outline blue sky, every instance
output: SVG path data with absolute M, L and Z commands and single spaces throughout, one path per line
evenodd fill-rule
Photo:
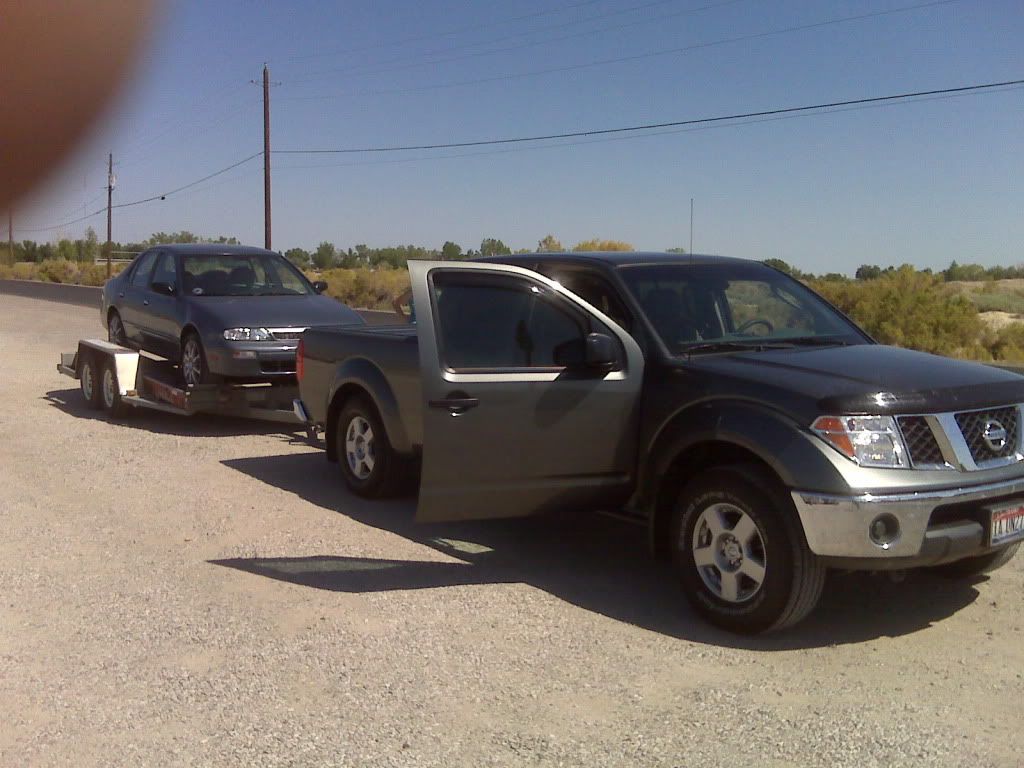
M 131 82 L 76 153 L 16 213 L 16 228 L 43 226 L 81 216 L 104 205 L 106 152 L 115 152 L 116 203 L 139 199 L 187 184 L 262 149 L 261 91 L 248 80 L 259 78 L 264 60 L 272 69 L 272 149 L 338 148 L 476 140 L 678 120 L 1024 77 L 1024 6 L 1017 0 L 964 0 L 786 33 L 750 36 L 920 4 L 923 0 L 660 0 L 396 0 L 194 2 L 165 4 Z M 810 271 L 853 271 L 861 262 L 943 267 L 953 259 L 991 264 L 1024 263 L 1024 90 L 1017 90 L 609 141 L 378 155 L 273 155 L 274 247 L 411 243 L 438 248 L 447 238 L 472 248 L 487 236 L 524 248 L 551 232 L 567 246 L 590 237 L 623 239 L 645 250 L 689 245 L 689 199 L 695 198 L 694 250 L 763 259 L 777 256 Z M 163 201 L 114 211 L 114 238 L 120 242 L 180 229 L 262 245 L 262 161 L 258 159 Z M 102 235 L 106 219 L 101 217 L 42 233 L 16 232 L 18 238 L 79 237 L 89 223 Z M 601 60 L 629 57 L 629 62 L 577 67 Z M 693 46 L 687 52 L 658 55 L 654 52 Z

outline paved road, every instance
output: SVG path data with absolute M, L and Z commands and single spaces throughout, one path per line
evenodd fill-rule
M 58 352 L 101 330 L 94 310 L 0 295 L 0 353 L 4 362 L 0 406 L 0 766 L 759 766 L 1020 765 L 1017 725 L 1024 686 L 1024 563 L 1019 559 L 992 578 L 970 585 L 914 575 L 900 585 L 867 576 L 833 577 L 819 611 L 802 627 L 769 639 L 740 640 L 707 628 L 685 608 L 667 573 L 647 560 L 643 531 L 611 519 L 582 517 L 417 527 L 409 501 L 368 504 L 345 494 L 333 468 L 298 435 L 244 421 L 144 414 L 117 424 L 84 407 L 74 383 L 54 371 Z

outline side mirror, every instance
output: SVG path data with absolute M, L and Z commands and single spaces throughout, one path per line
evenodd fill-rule
M 157 293 L 169 296 L 175 295 L 176 289 L 173 283 L 163 282 L 154 282 L 151 286 L 153 291 Z
M 587 368 L 609 371 L 613 370 L 618 362 L 617 346 L 614 340 L 606 334 L 598 333 L 589 333 L 584 340 L 584 361 Z
M 316 293 L 321 294 L 325 292 L 328 287 L 328 283 L 322 280 L 318 280 L 313 283 L 313 287 Z

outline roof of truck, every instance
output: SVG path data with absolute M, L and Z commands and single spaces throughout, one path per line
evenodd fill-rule
M 475 261 L 503 263 L 526 261 L 536 262 L 555 261 L 579 261 L 598 262 L 615 266 L 622 266 L 636 264 L 688 264 L 755 263 L 749 260 L 715 255 L 685 254 L 641 251 L 639 252 L 572 252 L 534 253 L 481 257 Z

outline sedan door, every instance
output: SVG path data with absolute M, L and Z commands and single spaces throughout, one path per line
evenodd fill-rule
M 143 308 L 140 325 L 145 348 L 163 356 L 173 359 L 179 354 L 182 306 L 184 299 L 181 293 L 175 255 L 168 252 L 161 252 L 143 298 Z
M 639 395 L 643 377 L 643 358 L 637 343 L 607 316 L 550 280 L 528 270 L 509 265 L 414 261 L 409 264 L 417 316 L 423 399 L 423 463 L 417 519 L 425 521 L 522 516 L 560 507 L 612 507 L 625 501 L 632 486 L 637 447 Z
M 146 301 L 153 272 L 159 252 L 154 250 L 145 252 L 140 256 L 123 291 L 117 297 L 118 306 L 127 339 L 138 345 L 144 345 L 144 330 L 148 306 Z

